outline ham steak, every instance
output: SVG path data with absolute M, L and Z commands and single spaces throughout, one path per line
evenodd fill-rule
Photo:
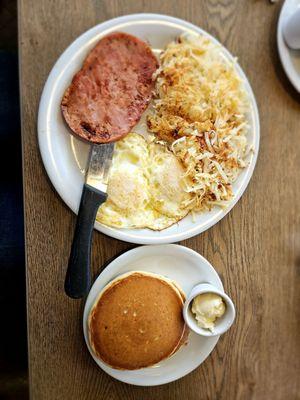
M 152 79 L 152 75 L 158 67 L 157 61 L 148 45 L 140 39 L 126 33 L 116 32 L 102 38 L 87 56 L 80 71 L 74 76 L 70 86 L 66 90 L 61 103 L 62 113 L 71 130 L 79 137 L 93 143 L 106 143 L 118 140 L 125 136 L 139 120 L 151 99 L 154 83 Z

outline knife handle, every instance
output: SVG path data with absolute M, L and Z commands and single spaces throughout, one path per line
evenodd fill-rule
M 87 294 L 90 288 L 91 282 L 91 269 L 90 264 L 92 235 L 97 212 L 100 205 L 106 201 L 107 195 L 97 190 L 86 184 L 84 184 L 74 235 L 68 265 L 65 282 L 65 291 L 68 296 L 75 299 L 81 298 Z

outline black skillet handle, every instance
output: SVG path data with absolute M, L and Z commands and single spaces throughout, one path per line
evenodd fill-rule
M 90 186 L 85 183 L 83 190 L 74 234 L 65 282 L 65 291 L 68 296 L 75 299 L 81 298 L 87 294 L 91 285 L 91 269 L 90 264 L 92 235 L 97 211 L 100 205 L 106 201 L 107 195 Z

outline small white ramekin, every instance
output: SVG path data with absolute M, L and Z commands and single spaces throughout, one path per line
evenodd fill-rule
M 208 283 L 200 283 L 193 288 L 186 301 L 184 305 L 183 312 L 183 316 L 186 323 L 191 330 L 198 334 L 203 336 L 210 337 L 220 335 L 227 331 L 233 323 L 235 318 L 235 307 L 231 299 L 223 292 L 218 289 L 214 286 Z M 199 327 L 193 314 L 191 310 L 191 303 L 196 296 L 205 293 L 213 293 L 217 294 L 222 297 L 223 301 L 225 302 L 226 308 L 224 315 L 215 321 L 215 327 L 213 331 Z

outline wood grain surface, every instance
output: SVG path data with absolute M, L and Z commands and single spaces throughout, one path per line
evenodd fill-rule
M 184 1 L 160 0 L 68 0 L 19 0 L 19 30 L 25 208 L 26 229 L 28 330 L 31 400 L 156 399 L 247 399 L 263 400 L 300 399 L 300 342 L 299 338 L 300 296 L 300 98 L 288 83 L 279 61 L 276 48 L 276 26 L 282 2 L 272 5 L 268 0 L 188 0 Z M 169 14 L 191 21 L 214 35 L 238 58 L 252 85 L 259 107 L 261 123 L 261 146 L 256 169 L 246 193 L 228 216 L 208 231 L 182 243 L 204 255 L 215 267 L 221 276 L 226 290 L 234 300 L 237 308 L 237 319 L 233 328 L 221 338 L 214 352 L 197 370 L 180 380 L 171 384 L 150 388 L 134 387 L 115 381 L 99 369 L 90 357 L 83 341 L 82 328 L 83 302 L 70 300 L 64 295 L 63 285 L 75 220 L 75 216 L 62 201 L 51 185 L 42 164 L 38 148 L 36 124 L 39 100 L 44 83 L 54 63 L 63 50 L 79 35 L 96 24 L 113 17 L 136 12 L 151 12 Z M 93 271 L 95 277 L 100 272 L 102 263 L 133 246 L 94 232 Z

